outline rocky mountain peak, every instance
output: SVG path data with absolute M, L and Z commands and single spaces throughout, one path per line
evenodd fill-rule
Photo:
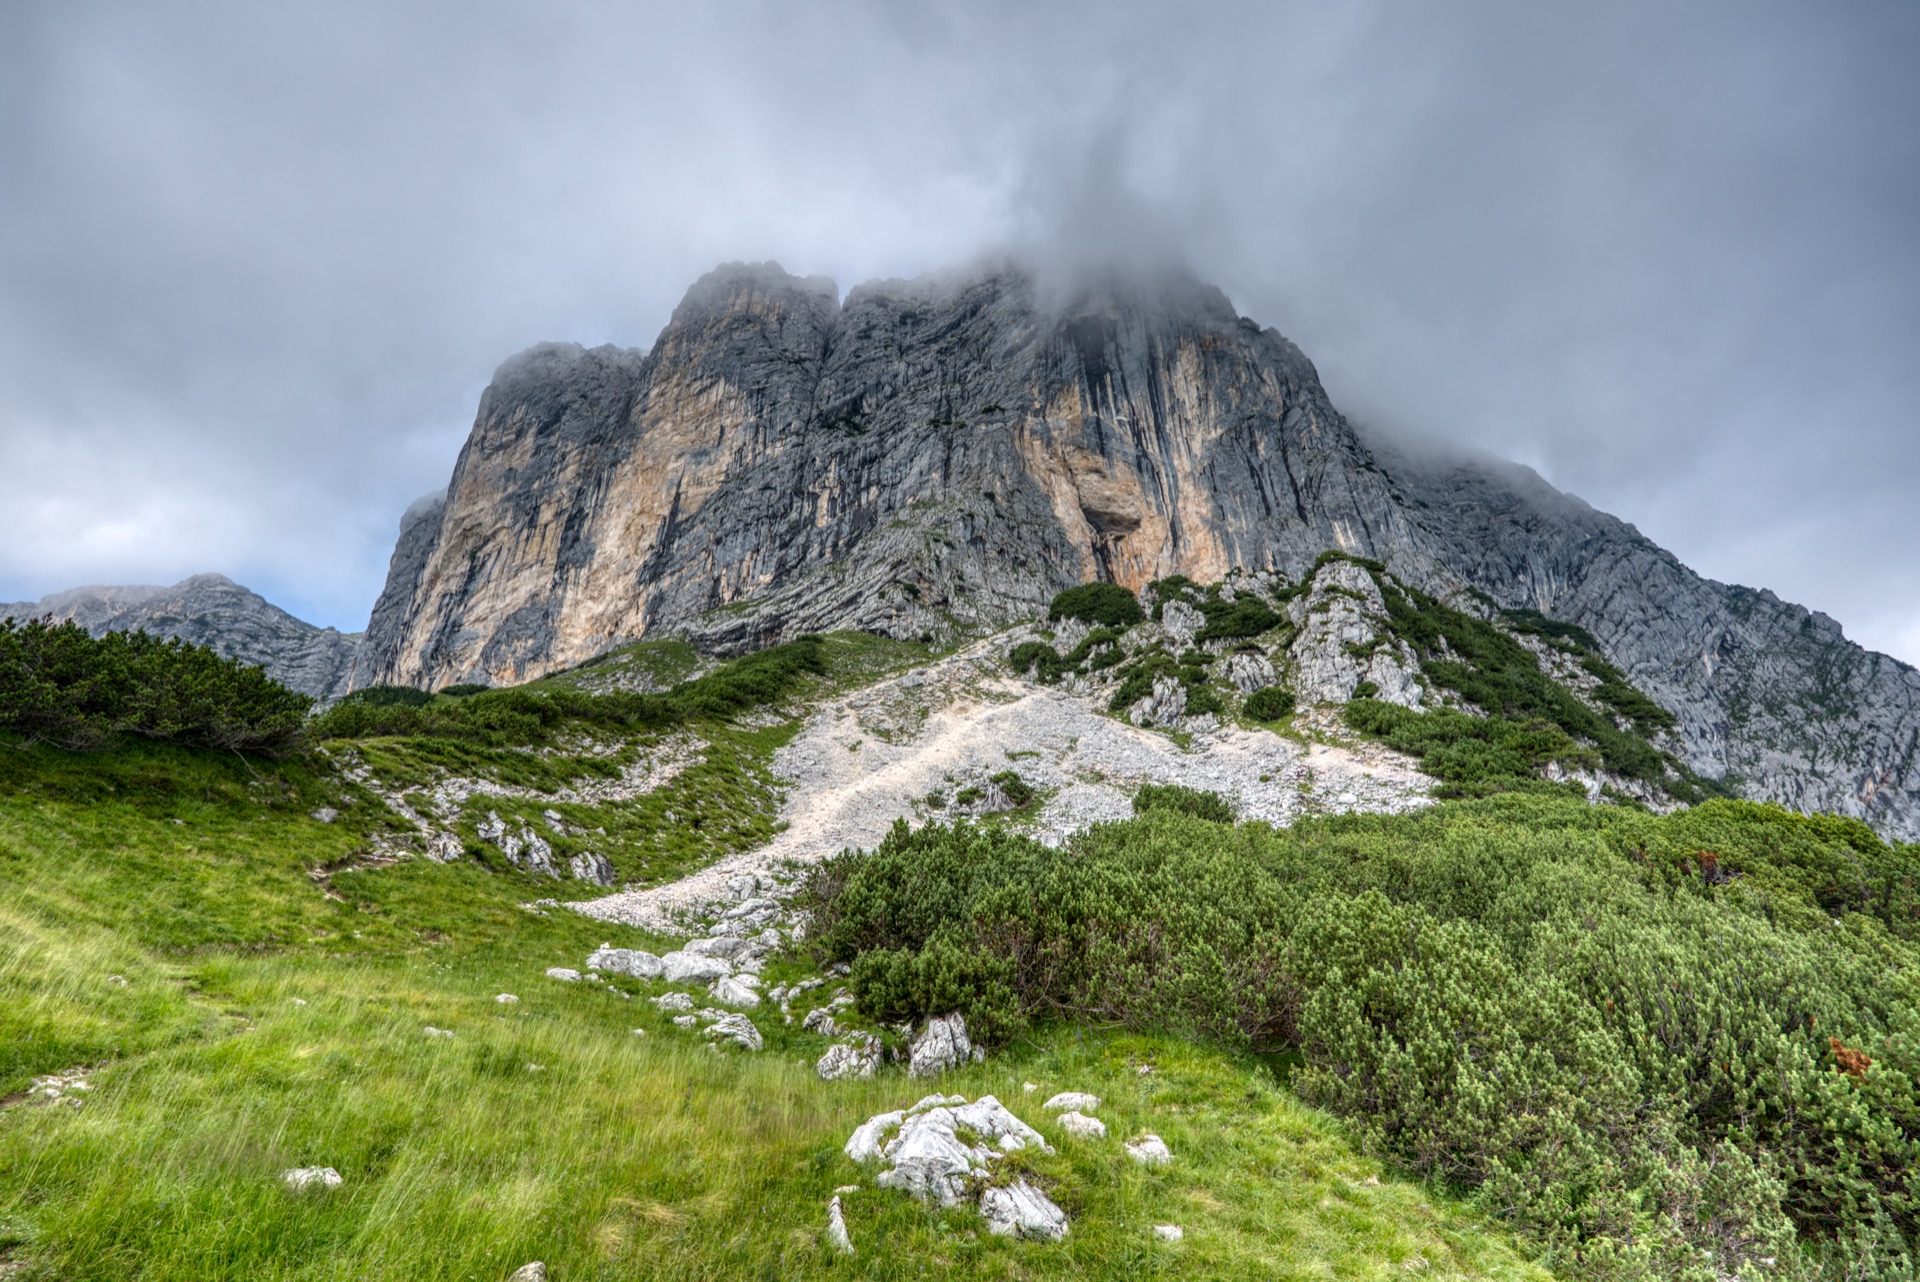
M 486 393 L 437 517 L 424 511 L 403 531 L 354 681 L 440 686 L 471 679 L 506 685 L 580 663 L 626 641 L 673 632 L 725 653 L 808 632 L 845 627 L 940 641 L 1034 617 L 1061 588 L 1096 579 L 1135 587 L 1176 574 L 1211 583 L 1235 571 L 1303 575 L 1329 549 L 1378 561 L 1422 592 L 1477 610 L 1526 609 L 1583 626 L 1635 683 L 1676 714 L 1690 767 L 1797 806 L 1854 812 L 1920 835 L 1920 676 L 1770 596 L 1704 581 L 1630 527 L 1509 464 L 1417 453 L 1360 435 L 1332 405 L 1309 359 L 1282 335 L 1238 314 L 1221 290 L 1179 273 L 1060 273 L 1008 259 L 988 259 L 918 278 L 863 283 L 840 301 L 831 280 L 795 277 L 773 263 L 725 265 L 697 281 L 650 352 L 544 344 L 506 363 Z

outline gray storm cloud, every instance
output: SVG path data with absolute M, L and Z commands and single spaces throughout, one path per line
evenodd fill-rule
M 1842 619 L 1856 639 L 1920 661 L 1920 571 L 1910 517 L 1920 488 L 1920 133 L 1920 10 L 1910 5 L 1095 5 L 154 5 L 29 1 L 0 8 L 0 477 L 6 493 L 0 600 L 96 581 L 169 581 L 203 569 L 229 573 L 315 621 L 359 628 L 377 591 L 401 510 L 444 483 L 487 375 L 504 356 L 544 338 L 649 345 L 688 282 L 720 260 L 769 258 L 840 282 L 920 273 L 1009 245 L 1075 258 L 1181 259 L 1313 355 L 1338 403 L 1363 422 L 1514 456 L 1656 538 L 1707 575 L 1771 588 Z

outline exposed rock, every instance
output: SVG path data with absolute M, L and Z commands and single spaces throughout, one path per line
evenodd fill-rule
M 1169 1224 L 1154 1225 L 1153 1231 L 1156 1239 L 1165 1242 L 1180 1242 L 1184 1236 L 1184 1232 L 1181 1226 Z
M 449 863 L 460 859 L 464 853 L 464 845 L 457 834 L 443 830 L 435 832 L 429 837 L 426 848 L 427 856 L 436 862 Z
M 748 981 L 753 977 L 726 977 L 715 981 L 708 990 L 714 999 L 726 1005 L 751 1009 L 759 1006 L 763 998 Z
M 882 1160 L 882 1147 L 887 1135 L 899 1127 L 906 1116 L 905 1109 L 874 1116 L 855 1129 L 844 1147 L 845 1154 L 855 1162 L 863 1164 Z
M 305 623 L 220 574 L 201 574 L 169 586 L 87 586 L 57 593 L 31 603 L 0 604 L 0 616 L 23 620 L 48 616 L 76 622 L 95 638 L 115 631 L 144 631 L 160 637 L 176 637 L 265 670 L 275 681 L 326 703 L 347 691 L 361 637 Z
M 534 1261 L 526 1264 L 517 1269 L 508 1277 L 507 1282 L 547 1282 L 548 1275 L 544 1262 Z
M 636 979 L 649 980 L 660 978 L 665 970 L 661 957 L 642 950 L 616 948 L 604 944 L 585 960 L 586 969 L 629 976 Z
M 1044 1110 L 1050 1112 L 1073 1111 L 1085 1111 L 1097 1109 L 1101 1103 L 1101 1097 L 1087 1093 L 1074 1091 L 1059 1092 L 1048 1099 L 1042 1106 Z
M 1345 703 L 1363 680 L 1377 687 L 1373 698 L 1413 709 L 1423 705 L 1423 693 L 1414 676 L 1419 665 L 1404 643 L 1390 636 L 1386 607 L 1378 585 L 1365 569 L 1345 560 L 1333 560 L 1318 569 L 1306 594 L 1289 602 L 1289 616 L 1297 632 L 1288 650 L 1295 667 L 1292 684 L 1300 704 Z
M 828 1213 L 827 1237 L 830 1244 L 839 1252 L 851 1257 L 855 1252 L 847 1230 L 841 1205 L 840 1197 L 837 1193 L 829 1202 Z
M 1100 1119 L 1075 1111 L 1068 1111 L 1059 1115 L 1057 1121 L 1063 1130 L 1076 1138 L 1091 1139 L 1105 1139 L 1108 1129 Z
M 651 999 L 657 1008 L 663 1011 L 676 1010 L 691 1010 L 693 1006 L 693 1000 L 690 994 L 683 992 L 670 992 Z
M 909 1117 L 902 1125 L 898 1136 L 884 1147 L 883 1158 L 892 1165 L 876 1177 L 876 1185 L 908 1193 L 944 1208 L 963 1203 L 970 1180 L 986 1175 L 985 1163 L 992 1154 L 985 1147 L 971 1148 L 956 1136 L 951 1115 L 942 1108 Z
M 816 1033 L 822 1036 L 831 1037 L 837 1032 L 837 1025 L 831 1010 L 824 1006 L 810 1011 L 804 1019 L 802 1025 L 804 1031 Z
M 496 995 L 495 999 L 496 1003 L 505 1005 L 518 1003 L 519 999 L 515 994 L 509 993 L 501 993 Z
M 1068 1235 L 1068 1222 L 1065 1213 L 1045 1195 L 1022 1178 L 1004 1187 L 989 1187 L 981 1194 L 980 1209 L 987 1222 L 989 1232 L 1001 1236 L 1014 1235 L 1035 1240 L 1058 1241 Z
M 547 968 L 545 973 L 547 977 L 567 982 L 579 982 L 582 977 L 580 972 L 571 968 L 559 967 Z
M 569 869 L 574 879 L 601 886 L 613 886 L 615 879 L 615 872 L 609 860 L 605 856 L 587 850 L 574 856 L 569 860 Z
M 320 807 L 313 812 L 311 817 L 321 824 L 331 824 L 336 821 L 339 816 L 339 811 L 331 807 Z
M 1168 645 L 1176 654 L 1191 648 L 1198 633 L 1205 627 L 1206 617 L 1200 610 L 1184 601 L 1175 598 L 1165 601 L 1161 608 L 1161 625 L 1165 633 Z
M 974 1048 L 967 1034 L 964 1019 L 959 1013 L 930 1019 L 919 1037 L 912 1043 L 909 1070 L 909 1075 L 915 1077 L 934 1076 L 963 1064 L 973 1056 Z
M 734 960 L 749 951 L 749 943 L 741 938 L 729 935 L 690 940 L 684 947 L 684 951 L 696 956 Z
M 1172 1156 L 1168 1147 L 1160 1137 L 1149 1133 L 1135 1140 L 1127 1142 L 1125 1146 L 1129 1154 L 1138 1162 L 1151 1166 L 1164 1165 L 1172 1161 Z
M 725 960 L 684 951 L 675 951 L 661 956 L 662 969 L 661 977 L 669 983 L 705 983 L 731 975 L 734 968 Z
M 1227 661 L 1226 669 L 1228 678 L 1243 696 L 1250 695 L 1275 683 L 1276 675 L 1273 665 L 1266 656 L 1254 652 L 1234 653 Z
M 749 1052 L 757 1052 L 763 1049 L 764 1041 L 757 1027 L 744 1015 L 729 1013 L 720 1015 L 705 1031 L 708 1037 L 730 1040 Z
M 289 1169 L 282 1173 L 282 1181 L 290 1190 L 301 1191 L 310 1188 L 332 1189 L 343 1184 L 343 1178 L 334 1167 L 306 1167 Z
M 1151 694 L 1139 700 L 1129 709 L 1128 718 L 1135 725 L 1145 727 L 1176 727 L 1186 710 L 1187 696 L 1185 686 L 1175 678 L 1162 674 L 1154 678 Z
M 881 1046 L 878 1039 L 868 1034 L 855 1033 L 848 1040 L 831 1046 L 816 1064 L 817 1075 L 824 1080 L 839 1080 L 850 1077 L 871 1078 L 879 1066 L 881 1055 Z
M 455 1035 L 453 1031 L 441 1029 L 430 1025 L 424 1027 L 424 1033 L 427 1037 L 452 1039 Z

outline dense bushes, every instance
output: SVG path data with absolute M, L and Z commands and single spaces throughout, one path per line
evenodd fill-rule
M 1296 701 L 1292 690 L 1282 686 L 1266 686 L 1248 696 L 1244 705 L 1246 716 L 1259 721 L 1277 721 L 1291 715 L 1295 709 Z
M 1218 794 L 1176 784 L 1161 785 L 1145 784 L 1137 790 L 1131 803 L 1136 816 L 1156 810 L 1171 811 L 1218 823 L 1234 823 L 1236 816 L 1231 804 Z
M 750 654 L 662 694 L 627 692 L 592 694 L 565 688 L 484 689 L 436 699 L 418 692 L 394 693 L 395 687 L 376 687 L 343 700 L 314 721 L 314 735 L 323 738 L 363 738 L 383 736 L 420 736 L 459 739 L 495 747 L 542 743 L 564 724 L 620 730 L 660 730 L 705 717 L 723 717 L 783 698 L 805 676 L 826 671 L 820 639 L 810 636 Z
M 1051 604 L 1048 615 L 1050 621 L 1073 619 L 1103 627 L 1125 629 L 1143 621 L 1144 615 L 1135 594 L 1123 586 L 1111 583 L 1090 583 L 1062 591 L 1056 596 Z
M 1069 1016 L 1194 1033 L 1296 1054 L 1295 1089 L 1342 1114 L 1411 1169 L 1479 1190 L 1485 1205 L 1549 1249 L 1555 1266 L 1595 1276 L 1713 1279 L 1737 1274 L 1908 1277 L 1920 1222 L 1920 849 L 1886 847 L 1859 824 L 1722 801 L 1670 816 L 1511 795 L 1400 817 L 1336 817 L 1280 832 L 1255 823 L 1234 828 L 1150 803 L 1137 820 L 1093 828 L 1062 849 L 975 827 L 896 829 L 875 852 L 844 854 L 821 867 L 806 892 L 821 960 L 852 962 L 856 997 L 884 1019 L 962 1010 L 988 1040 L 1009 1037 L 1033 1020 Z
M 298 746 L 312 700 L 273 681 L 260 669 L 176 639 L 162 639 L 143 632 L 112 632 L 96 639 L 75 623 L 34 620 L 22 623 L 0 619 L 0 730 L 70 749 L 91 749 L 131 735 L 191 746 L 277 754 Z

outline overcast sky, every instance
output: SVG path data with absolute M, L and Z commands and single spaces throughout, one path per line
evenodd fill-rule
M 692 278 L 724 259 L 768 259 L 851 286 L 1061 234 L 1169 241 L 1247 313 L 1298 341 L 1350 417 L 1396 431 L 1434 434 L 1515 458 L 1644 531 L 1710 577 L 1764 587 L 1835 616 L 1861 642 L 1920 663 L 1920 5 L 1851 3 L 1169 4 L 629 4 L 0 2 L 0 601 L 91 582 L 163 582 L 218 569 L 316 623 L 363 627 L 407 502 L 443 486 L 494 365 L 540 339 L 649 346 Z

